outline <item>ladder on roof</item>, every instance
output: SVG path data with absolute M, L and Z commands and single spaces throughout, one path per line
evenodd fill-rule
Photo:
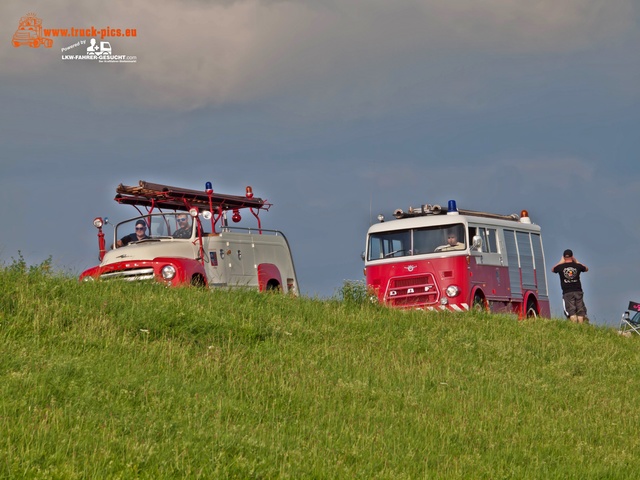
M 237 210 L 245 208 L 268 210 L 271 204 L 260 198 L 253 197 L 251 187 L 247 187 L 247 192 L 245 196 L 229 195 L 183 188 L 148 182 L 140 180 L 138 186 L 128 186 L 121 184 L 116 188 L 116 196 L 114 200 L 121 204 L 153 208 L 187 211 L 194 207 L 203 210 L 218 211 Z

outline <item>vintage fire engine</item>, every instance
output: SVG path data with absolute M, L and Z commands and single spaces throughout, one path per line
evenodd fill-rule
M 259 213 L 272 205 L 261 198 L 254 197 L 252 187 L 246 187 L 246 195 L 239 196 L 214 193 L 210 182 L 206 182 L 206 190 L 199 191 L 140 181 L 138 186 L 126 186 L 121 184 L 117 187 L 115 200 L 119 203 L 134 206 L 140 214 L 115 225 L 113 244 L 108 252 L 103 230 L 105 220 L 96 217 L 93 224 L 98 230 L 100 264 L 83 272 L 79 278 L 85 281 L 97 279 L 156 280 L 171 286 L 182 285 L 206 285 L 210 287 L 252 287 L 261 290 L 277 290 L 296 295 L 299 291 L 293 260 L 287 239 L 281 232 L 262 228 Z M 257 221 L 257 228 L 232 227 L 228 223 L 228 213 L 234 223 L 241 221 L 241 209 L 248 209 Z
M 540 226 L 532 224 L 526 209 L 519 214 L 503 215 L 457 209 L 456 201 L 450 200 L 447 211 L 438 205 L 423 205 L 404 212 L 399 209 L 394 212 L 395 220 L 385 222 L 382 215 L 377 216 L 380 222 L 369 227 L 364 255 L 366 283 L 368 288 L 376 292 L 379 301 L 393 307 L 409 309 L 465 311 L 471 308 L 507 313 L 515 313 L 519 317 L 550 316 L 546 270 Z

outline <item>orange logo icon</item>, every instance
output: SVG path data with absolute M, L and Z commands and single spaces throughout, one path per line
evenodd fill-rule
M 12 40 L 13 46 L 17 48 L 23 45 L 27 45 L 33 48 L 37 48 L 42 45 L 50 49 L 53 45 L 53 40 L 50 38 L 45 38 L 43 34 L 42 25 L 42 20 L 37 17 L 35 13 L 29 13 L 20 19 L 18 28 L 14 34 Z

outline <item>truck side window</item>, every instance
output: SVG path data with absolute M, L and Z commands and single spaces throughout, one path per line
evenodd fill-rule
M 498 253 L 497 235 L 496 234 L 497 232 L 495 228 L 478 227 L 476 228 L 470 228 L 469 231 L 470 236 L 475 235 L 479 236 L 482 240 L 482 246 L 480 251 L 483 253 Z
M 498 253 L 497 242 L 496 229 L 488 228 L 486 230 L 486 246 L 485 251 L 491 253 Z

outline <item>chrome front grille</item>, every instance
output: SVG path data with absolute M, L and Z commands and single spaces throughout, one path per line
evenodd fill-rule
M 150 280 L 154 279 L 154 272 L 152 266 L 147 268 L 141 268 L 125 270 L 116 271 L 107 273 L 100 275 L 100 279 L 105 280 L 118 279 L 127 281 Z
M 386 293 L 386 299 L 392 306 L 401 307 L 417 307 L 437 304 L 439 299 L 438 289 L 434 277 L 430 274 L 411 277 L 403 277 L 393 278 L 390 280 L 388 289 Z

